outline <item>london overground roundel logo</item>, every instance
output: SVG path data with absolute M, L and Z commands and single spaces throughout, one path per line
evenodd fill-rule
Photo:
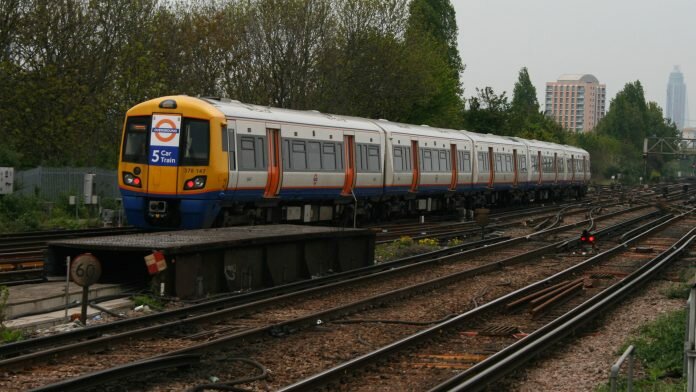
M 149 157 L 149 164 L 157 166 L 178 166 L 179 137 L 181 126 L 181 116 L 168 114 L 153 114 L 150 140 Z
M 172 119 L 165 118 L 158 121 L 153 128 L 152 131 L 155 137 L 161 142 L 166 143 L 172 141 L 179 131 L 177 127 Z

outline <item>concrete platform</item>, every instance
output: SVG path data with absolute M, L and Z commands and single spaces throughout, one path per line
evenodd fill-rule
M 212 229 L 177 231 L 61 240 L 49 242 L 46 262 L 49 275 L 65 275 L 65 258 L 91 252 L 101 263 L 103 272 L 101 282 L 133 282 L 150 286 L 155 290 L 183 298 L 199 298 L 210 294 L 257 289 L 371 265 L 374 261 L 375 234 L 367 229 L 347 229 L 331 227 L 291 225 L 263 225 Z M 166 260 L 166 269 L 150 277 L 143 258 L 156 250 L 164 253 Z
M 66 286 L 65 281 L 56 281 L 58 280 L 41 283 L 20 285 L 8 287 L 9 295 L 5 311 L 7 321 L 5 325 L 10 326 L 12 320 L 36 314 L 43 314 L 50 311 L 56 311 L 64 315 L 64 309 L 66 302 L 65 288 Z M 98 284 L 91 285 L 89 291 L 89 299 L 91 300 L 102 297 L 107 297 L 119 295 L 131 289 L 130 286 L 118 284 Z M 69 286 L 69 291 L 68 304 L 79 304 L 82 297 L 82 288 L 71 282 Z
M 56 311 L 18 318 L 6 321 L 4 325 L 9 328 L 16 329 L 20 329 L 26 331 L 33 331 L 50 328 L 59 325 L 68 323 L 65 316 L 65 310 Z M 123 312 L 133 307 L 133 303 L 128 297 L 99 303 L 100 306 L 116 313 Z M 88 306 L 87 313 L 87 325 L 91 325 L 93 317 L 103 312 Z M 68 317 L 74 314 L 78 314 L 82 311 L 79 305 L 68 308 Z

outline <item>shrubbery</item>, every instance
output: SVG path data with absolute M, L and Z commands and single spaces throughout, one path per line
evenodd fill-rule
M 39 230 L 62 229 L 76 229 L 99 225 L 97 209 L 85 206 L 79 206 L 78 219 L 75 215 L 75 206 L 69 206 L 67 197 L 62 197 L 58 202 L 48 203 L 34 196 L 6 195 L 0 197 L 0 233 L 6 233 Z

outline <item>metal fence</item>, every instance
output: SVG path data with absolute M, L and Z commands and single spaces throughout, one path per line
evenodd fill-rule
M 692 284 L 689 297 L 687 303 L 687 314 L 684 349 L 684 362 L 685 372 L 687 376 L 687 392 L 692 392 L 696 391 L 696 284 Z
M 84 195 L 85 174 L 91 173 L 95 175 L 93 179 L 94 183 L 93 194 L 102 198 L 120 198 L 118 187 L 117 171 L 99 168 L 85 167 L 74 168 L 70 167 L 40 167 L 28 170 L 15 172 L 14 194 L 31 195 L 37 196 L 47 201 L 57 201 L 62 197 L 73 195 L 78 196 Z

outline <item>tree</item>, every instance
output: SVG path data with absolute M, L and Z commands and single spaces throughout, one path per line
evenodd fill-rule
M 514 85 L 512 102 L 511 107 L 513 115 L 522 119 L 538 119 L 540 112 L 536 89 L 531 82 L 527 68 L 523 67 L 520 71 L 518 76 L 518 80 Z
M 616 159 L 616 164 L 613 170 L 617 173 L 603 173 L 608 176 L 619 173 L 629 176 L 634 180 L 643 175 L 643 166 L 642 153 L 643 141 L 647 136 L 675 137 L 679 134 L 677 128 L 662 116 L 662 111 L 655 102 L 646 102 L 642 85 L 639 80 L 631 83 L 627 83 L 611 102 L 610 109 L 600 121 L 594 131 L 599 135 L 614 138 L 619 142 L 619 149 Z M 670 158 L 664 157 L 650 157 L 649 165 L 659 173 Z
M 459 55 L 457 45 L 457 28 L 454 10 L 449 0 L 412 0 L 409 9 L 410 13 L 406 35 L 406 42 L 412 52 L 420 55 L 430 69 L 428 73 L 432 80 L 430 93 L 414 105 L 410 119 L 415 122 L 421 122 L 439 126 L 457 128 L 461 126 L 464 104 L 461 97 L 462 89 L 459 77 L 464 68 Z
M 497 95 L 491 87 L 486 87 L 482 89 L 476 88 L 477 96 L 474 96 L 469 99 L 469 107 L 465 114 L 465 129 L 476 132 L 500 134 L 502 129 L 506 127 L 509 119 L 510 105 L 504 91 L 501 95 Z

